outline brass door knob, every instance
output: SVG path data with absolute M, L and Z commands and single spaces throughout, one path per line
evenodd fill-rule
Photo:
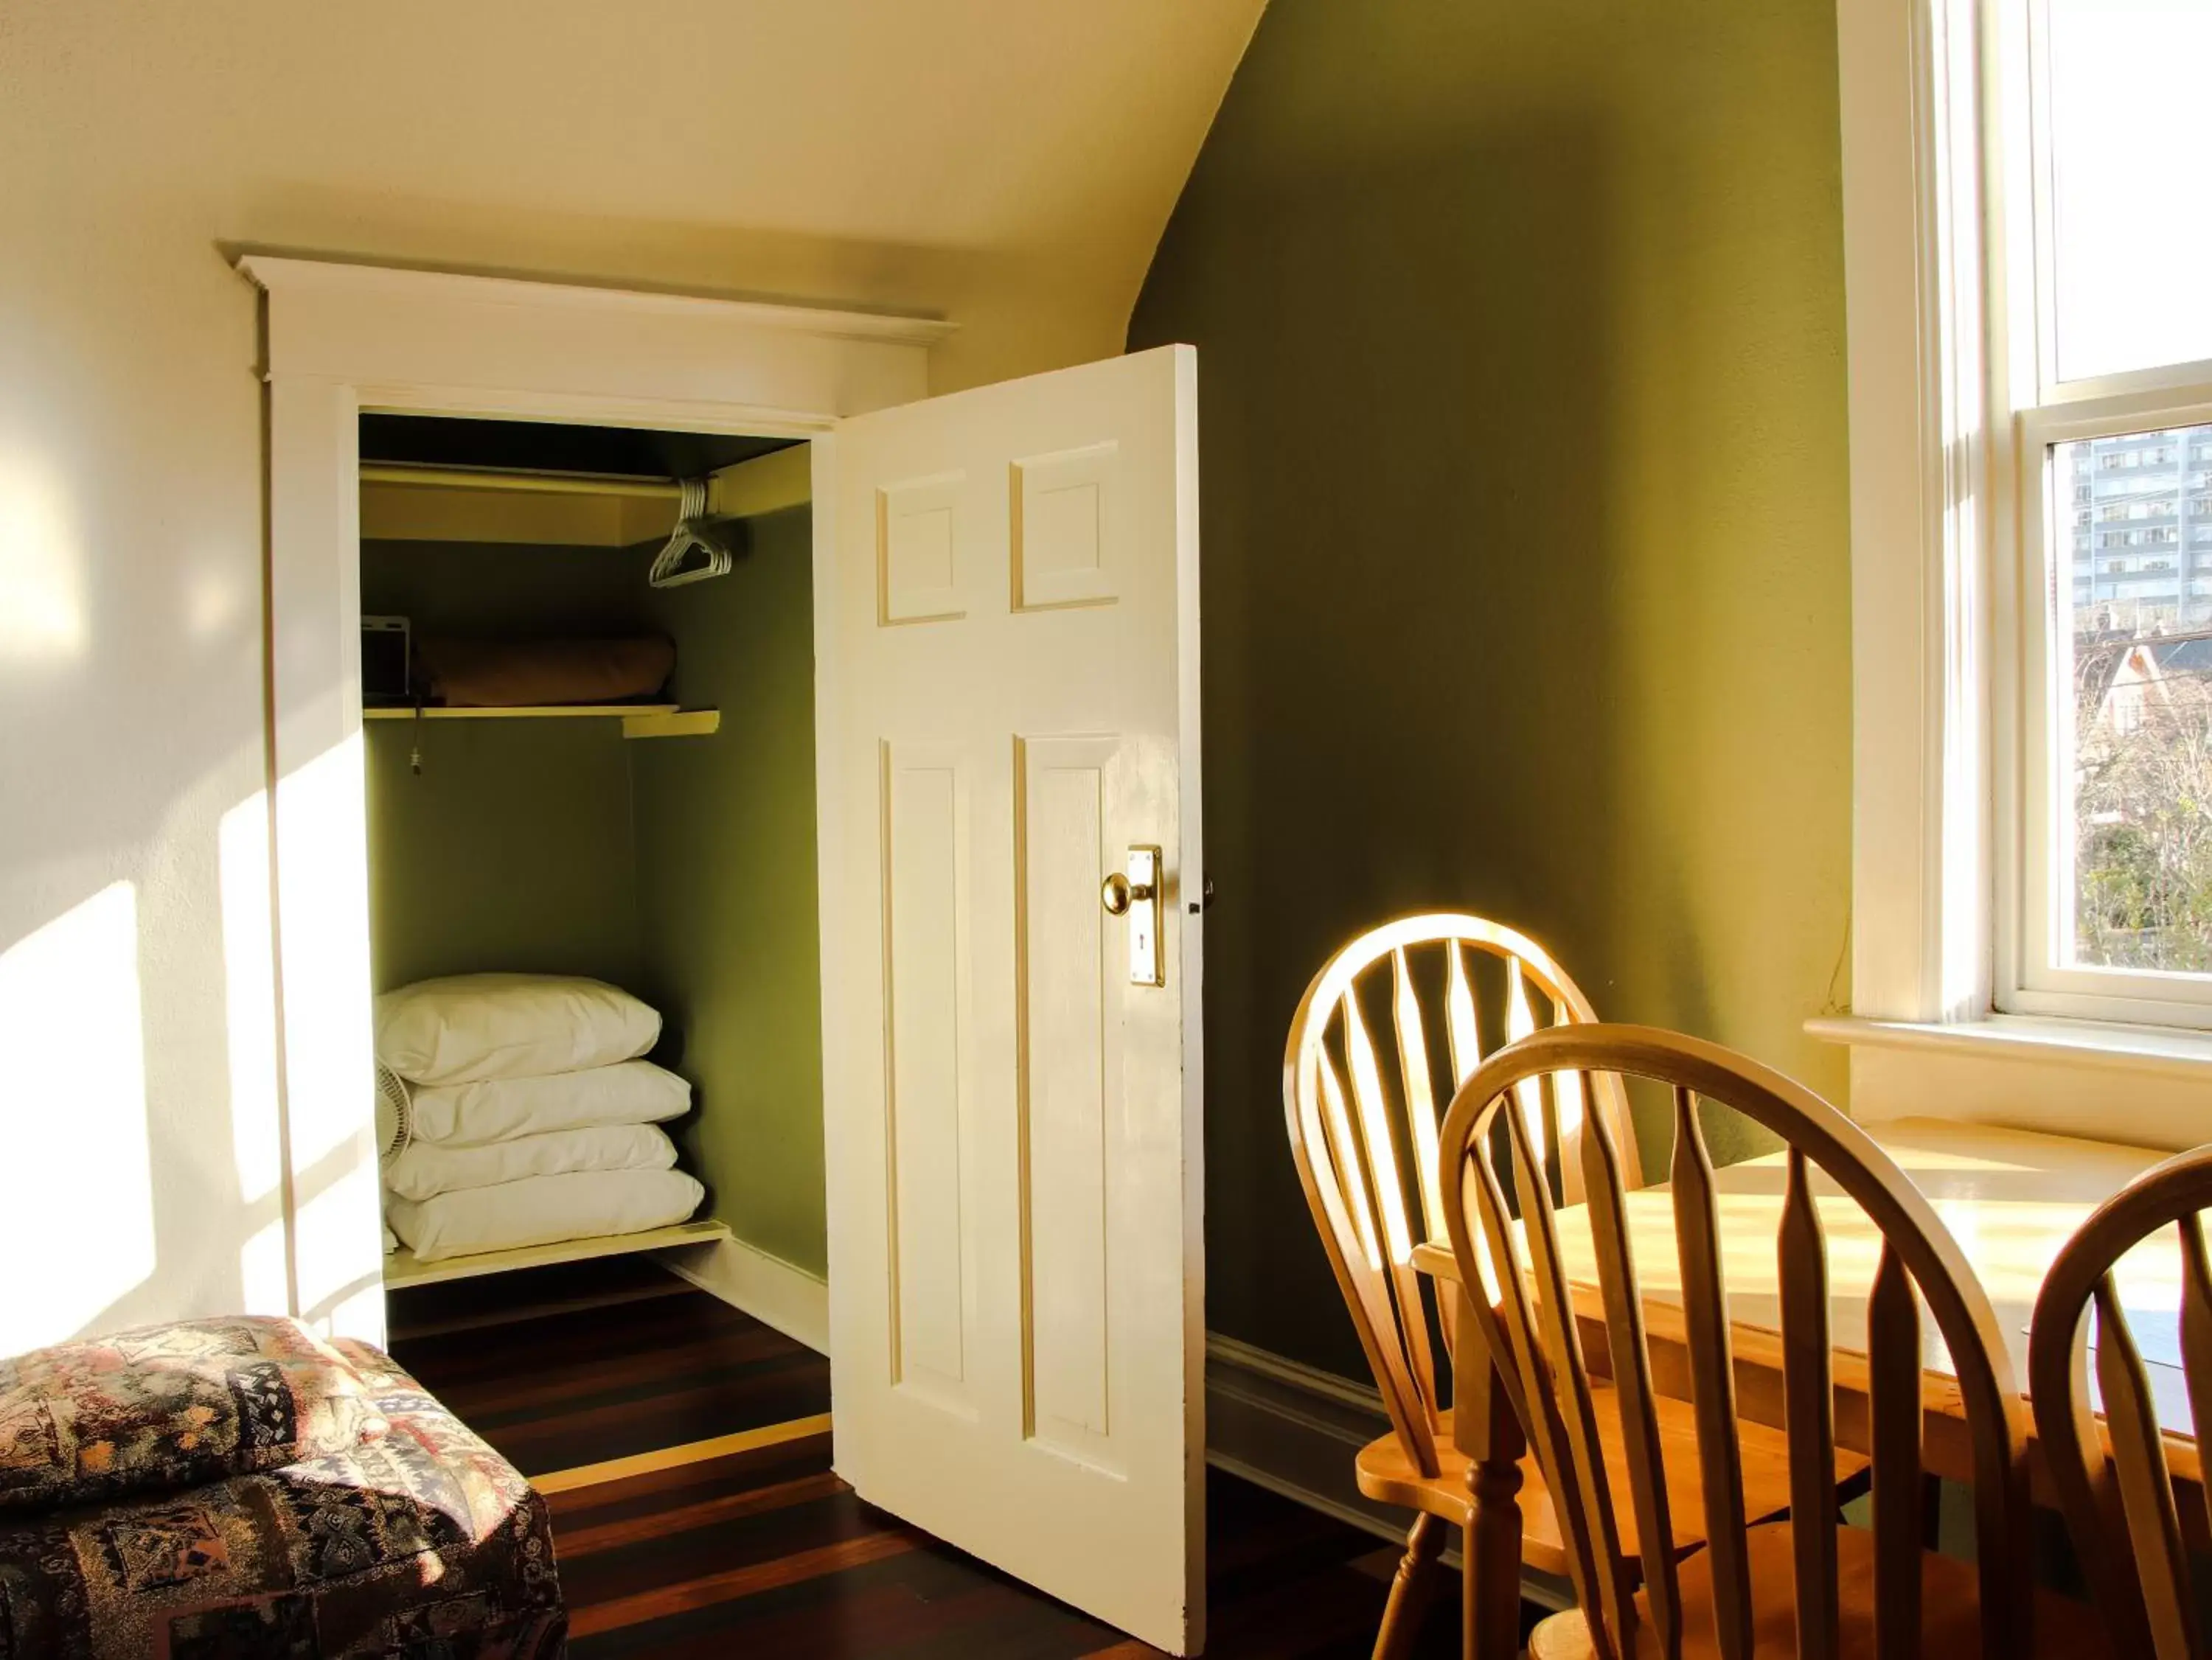
M 1131 908 L 1134 896 L 1131 885 L 1125 875 L 1118 871 L 1107 875 L 1101 883 L 1101 902 L 1105 911 L 1112 916 L 1120 917 L 1126 915 Z
M 1150 883 L 1131 883 L 1125 873 L 1116 872 L 1109 875 L 1101 881 L 1101 903 L 1108 913 L 1116 917 L 1126 916 L 1135 903 L 1149 900 L 1155 897 L 1155 888 Z

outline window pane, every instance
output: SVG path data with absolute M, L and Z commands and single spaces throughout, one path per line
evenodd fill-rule
M 2127 434 L 2055 445 L 2051 451 L 2057 621 L 2060 750 L 2052 776 L 2066 787 L 2059 803 L 2059 845 L 2071 845 L 2073 966 L 2212 972 L 2212 425 Z
M 2212 358 L 2212 223 L 2202 191 L 2206 71 L 2212 64 L 2212 3 L 2205 0 L 2050 0 L 2048 124 L 2054 173 L 2052 239 L 2057 374 L 2066 379 Z

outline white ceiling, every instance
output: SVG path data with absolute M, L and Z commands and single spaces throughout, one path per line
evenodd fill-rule
M 942 311 L 966 325 L 945 365 L 957 381 L 1114 349 L 1159 235 L 1264 0 L 390 0 L 354 7 L 269 0 L 88 5 L 82 0 L 6 0 L 0 19 L 0 203 L 46 173 L 58 189 L 158 188 L 181 208 L 204 201 L 214 234 L 230 244 Z

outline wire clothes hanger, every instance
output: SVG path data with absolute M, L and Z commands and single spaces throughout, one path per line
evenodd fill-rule
M 668 588 L 728 574 L 735 559 L 727 526 L 711 524 L 706 518 L 708 480 L 702 478 L 681 481 L 678 520 L 666 543 L 655 557 L 648 574 L 649 586 Z M 689 564 L 695 554 L 703 556 L 704 563 Z

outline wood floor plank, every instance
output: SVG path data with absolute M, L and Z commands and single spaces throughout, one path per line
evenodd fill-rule
M 824 1414 L 619 1458 L 531 1477 L 541 1493 L 551 1493 L 617 1481 L 628 1477 L 711 1460 L 735 1453 L 822 1436 L 829 1431 L 830 1420 Z
M 780 1509 L 793 1504 L 829 1498 L 848 1488 L 834 1475 L 826 1472 L 770 1486 L 620 1519 L 562 1530 L 557 1548 L 561 1560 L 569 1562 L 590 1554 Z
M 659 1584 L 702 1577 L 880 1533 L 908 1530 L 902 1523 L 863 1505 L 848 1488 L 817 1500 L 793 1505 L 770 1513 L 736 1518 L 708 1529 L 673 1535 L 559 1563 L 563 1583 L 580 1602 L 617 1601 Z
M 830 1438 L 825 1433 L 702 1461 L 675 1463 L 642 1474 L 545 1494 L 560 1529 L 636 1514 L 830 1471 Z
M 474 1406 L 482 1434 L 506 1431 L 523 1435 L 550 1433 L 565 1427 L 575 1434 L 618 1423 L 646 1407 L 657 1417 L 683 1411 L 705 1416 L 727 1416 L 750 1402 L 779 1398 L 794 1392 L 827 1402 L 827 1378 L 816 1368 L 772 1358 L 723 1360 L 679 1372 L 673 1364 L 661 1375 L 546 1393 L 532 1403 L 471 1403 L 466 1391 L 456 1393 L 457 1411 Z
M 571 1612 L 571 1634 L 577 1639 L 710 1604 L 746 1596 L 798 1580 L 835 1572 L 915 1548 L 919 1536 L 902 1530 L 873 1533 L 593 1603 Z
M 957 1554 L 921 1548 L 865 1565 L 579 1640 L 571 1650 L 574 1660 L 724 1660 L 734 1654 L 844 1660 L 875 1656 L 903 1637 L 966 1618 L 980 1587 L 1006 1595 L 1034 1595 L 1022 1588 L 994 1584 Z
M 586 1464 L 611 1464 L 674 1444 L 690 1445 L 822 1416 L 828 1403 L 824 1391 L 797 1387 L 764 1395 L 731 1393 L 720 1399 L 706 1391 L 678 1403 L 659 1400 L 584 1417 L 571 1417 L 541 1425 L 496 1428 L 484 1432 L 485 1439 L 526 1473 L 533 1475 Z
M 482 1377 L 448 1385 L 447 1399 L 521 1420 L 533 1411 L 582 1399 L 610 1398 L 641 1386 L 666 1387 L 681 1380 L 711 1377 L 728 1368 L 761 1366 L 825 1371 L 817 1356 L 792 1357 L 790 1341 L 765 1327 L 690 1337 L 653 1350 L 605 1357 L 586 1367 L 567 1366 L 520 1380 Z

